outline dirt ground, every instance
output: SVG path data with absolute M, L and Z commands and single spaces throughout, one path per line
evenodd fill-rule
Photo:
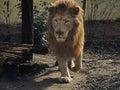
M 54 66 L 55 62 L 55 57 L 51 55 L 44 55 L 34 54 L 33 57 L 34 62 L 38 61 L 43 63 L 49 65 L 49 68 L 45 69 L 47 70 L 41 74 L 36 76 L 37 77 L 29 77 L 29 76 L 26 78 L 19 78 L 19 79 L 11 75 L 6 75 L 4 74 L 0 76 L 0 90 L 120 90 L 120 59 L 114 59 L 116 60 L 110 59 L 101 60 L 97 59 L 84 59 L 83 62 L 83 67 L 84 67 L 79 73 L 75 73 L 71 72 L 74 76 L 74 77 L 72 82 L 67 84 L 63 84 L 58 82 L 58 78 L 60 77 L 60 73 L 57 66 Z

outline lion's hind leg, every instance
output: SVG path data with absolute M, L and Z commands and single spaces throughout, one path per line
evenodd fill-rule
M 69 61 L 68 62 L 68 67 L 70 70 L 75 66 L 75 62 L 74 58 Z
M 82 70 L 82 53 L 81 51 L 80 55 L 75 57 L 75 65 L 71 70 L 74 72 L 78 72 L 81 68 Z

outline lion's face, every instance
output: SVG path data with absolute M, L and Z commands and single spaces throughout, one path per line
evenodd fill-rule
M 56 13 L 52 19 L 52 26 L 54 30 L 54 32 L 53 32 L 55 37 L 58 42 L 64 42 L 65 41 L 67 37 L 69 32 L 71 31 L 73 27 L 74 21 L 73 17 L 70 17 L 72 16 L 68 13 L 70 12 L 66 12 L 62 13 L 62 15 L 58 13 Z

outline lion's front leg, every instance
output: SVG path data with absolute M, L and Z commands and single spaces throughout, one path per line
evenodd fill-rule
M 80 54 L 80 55 L 75 57 L 75 65 L 71 70 L 74 72 L 76 72 L 80 70 L 81 68 L 82 70 L 82 50 Z
M 63 83 L 67 83 L 71 82 L 72 79 L 70 75 L 67 63 L 67 61 L 63 59 L 58 59 L 58 63 L 60 70 L 61 74 L 61 78 L 60 76 L 59 81 Z

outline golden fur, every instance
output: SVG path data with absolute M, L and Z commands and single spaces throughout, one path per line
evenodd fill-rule
M 57 0 L 49 9 L 49 17 L 47 23 L 47 27 L 48 41 L 50 45 L 50 49 L 55 53 L 57 60 L 61 73 L 60 83 L 61 82 L 70 82 L 72 79 L 69 73 L 68 66 L 67 67 L 67 62 L 73 60 L 74 57 L 75 59 L 75 67 L 71 66 L 72 69 L 71 70 L 76 72 L 82 68 L 82 55 L 84 43 L 84 34 L 83 17 L 83 10 L 81 8 L 75 1 L 71 0 Z M 59 33 L 56 33 L 57 32 Z

